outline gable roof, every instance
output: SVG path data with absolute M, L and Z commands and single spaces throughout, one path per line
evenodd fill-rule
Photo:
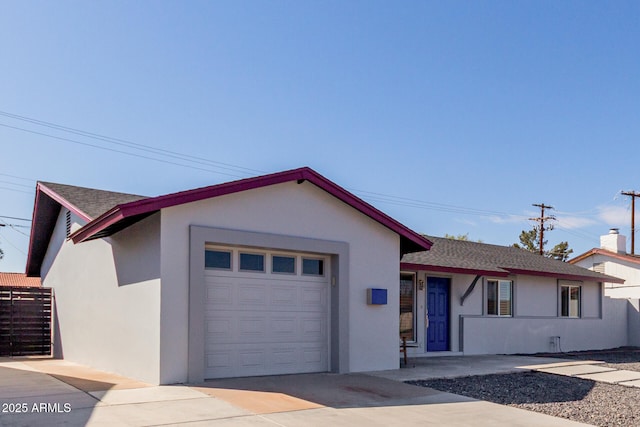
M 162 209 L 187 203 L 287 182 L 296 181 L 300 183 L 307 181 L 320 188 L 344 203 L 398 234 L 400 238 L 401 253 L 429 250 L 432 243 L 425 237 L 413 231 L 346 190 L 309 168 L 305 167 L 297 169 L 251 178 L 155 197 L 147 197 L 123 193 L 117 193 L 79 187 L 41 182 L 37 185 L 32 227 L 32 232 L 27 263 L 27 275 L 38 275 L 61 206 L 66 207 L 89 222 L 70 236 L 75 244 L 112 235 Z
M 599 248 L 594 248 L 582 254 L 575 257 L 568 261 L 569 263 L 574 264 L 586 259 L 591 256 L 596 255 L 600 255 L 605 256 L 619 260 L 637 264 L 640 264 L 640 255 L 633 255 L 625 253 L 619 253 Z
M 21 287 L 41 287 L 41 282 L 40 277 L 28 277 L 23 273 L 8 273 L 0 272 L 0 286 Z
M 401 268 L 407 270 L 421 270 L 503 277 L 513 274 L 552 277 L 569 280 L 589 280 L 603 282 L 624 283 L 624 280 L 592 271 L 564 262 L 544 257 L 539 255 L 519 248 L 456 240 L 429 236 L 424 236 L 434 243 L 429 252 L 417 252 L 404 255 L 401 261 Z
M 55 200 L 56 200 L 85 220 L 90 221 L 114 206 L 147 198 L 146 196 L 135 195 L 68 185 L 45 182 L 39 182 L 40 189 Z

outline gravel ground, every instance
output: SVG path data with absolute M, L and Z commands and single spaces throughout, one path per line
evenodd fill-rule
M 602 383 L 576 378 L 536 372 L 511 373 L 446 379 L 411 381 L 407 383 L 516 407 L 598 426 L 640 426 L 640 388 Z M 605 360 L 606 365 L 618 369 L 640 371 L 640 349 L 625 349 L 602 352 L 584 352 L 557 354 L 552 356 L 581 360 Z

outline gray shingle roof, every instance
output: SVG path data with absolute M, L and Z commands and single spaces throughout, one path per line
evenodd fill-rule
M 45 182 L 40 183 L 49 188 L 92 219 L 94 219 L 117 205 L 136 201 L 148 198 L 144 196 L 100 190 L 82 187 L 60 184 Z
M 599 273 L 564 262 L 544 257 L 522 249 L 517 248 L 428 236 L 424 236 L 434 243 L 431 250 L 407 254 L 402 258 L 402 263 L 416 264 L 427 267 L 468 271 L 470 275 L 477 272 L 501 274 L 510 273 L 515 274 L 529 272 L 534 275 L 539 275 L 563 277 L 579 277 L 607 282 L 622 282 L 621 279 Z

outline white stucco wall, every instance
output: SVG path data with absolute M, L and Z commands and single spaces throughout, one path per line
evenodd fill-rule
M 43 286 L 53 288 L 55 295 L 55 314 L 59 330 L 54 343 L 54 354 L 68 360 L 152 383 L 160 383 L 159 377 L 160 259 L 160 243 L 159 239 L 160 215 L 154 215 L 110 238 L 91 241 L 75 245 L 66 239 L 65 209 L 63 208 L 57 222 L 41 271 Z M 73 230 L 79 228 L 80 219 L 72 214 Z
M 603 318 L 582 318 L 578 319 L 568 318 L 520 317 L 509 318 L 489 317 L 467 317 L 463 319 L 464 339 L 464 354 L 506 354 L 588 350 L 613 348 L 628 345 L 627 318 L 627 301 L 605 297 L 603 301 Z M 560 348 L 556 348 L 551 339 L 554 335 L 560 337 Z
M 610 275 L 625 280 L 625 284 L 613 283 L 605 283 L 605 295 L 615 298 L 632 298 L 636 299 L 640 298 L 640 264 L 630 262 L 599 254 L 595 254 L 577 262 L 576 265 L 593 270 L 593 265 L 596 264 L 604 263 L 604 274 Z
M 163 209 L 161 213 L 161 274 L 163 283 L 161 301 L 162 313 L 161 360 L 162 382 L 167 383 L 187 381 L 187 365 L 189 302 L 189 226 L 194 225 L 336 241 L 348 243 L 349 250 L 348 283 L 337 283 L 348 288 L 348 306 L 345 312 L 348 316 L 348 370 L 352 372 L 398 368 L 399 292 L 398 286 L 399 268 L 399 239 L 398 235 L 309 183 L 289 182 Z M 366 288 L 387 288 L 389 305 L 383 306 L 367 306 L 366 301 Z

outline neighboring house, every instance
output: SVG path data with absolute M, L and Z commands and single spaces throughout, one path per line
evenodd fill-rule
M 41 287 L 40 277 L 29 277 L 25 274 L 21 273 L 8 273 L 0 272 L 0 287 Z
M 623 280 L 516 248 L 425 236 L 434 244 L 429 251 L 406 254 L 401 260 L 400 315 L 401 335 L 408 339 L 410 356 L 442 354 L 505 354 L 596 349 L 619 347 L 628 344 L 626 302 L 614 301 L 603 297 L 603 282 L 621 284 Z
M 354 372 L 398 368 L 399 259 L 406 254 L 430 249 L 431 240 L 414 232 L 307 167 L 158 197 L 145 197 L 42 182 L 38 182 L 26 274 L 42 277 L 43 285 L 54 289 L 56 297 L 55 354 L 59 357 L 157 384 L 195 382 L 210 378 L 308 372 Z
M 594 248 L 569 260 L 569 263 L 585 268 L 624 279 L 625 283 L 605 282 L 605 295 L 615 298 L 631 298 L 636 299 L 640 298 L 640 256 L 630 254 L 626 252 L 626 237 L 620 234 L 617 228 L 612 228 L 608 234 L 600 237 L 600 248 Z

